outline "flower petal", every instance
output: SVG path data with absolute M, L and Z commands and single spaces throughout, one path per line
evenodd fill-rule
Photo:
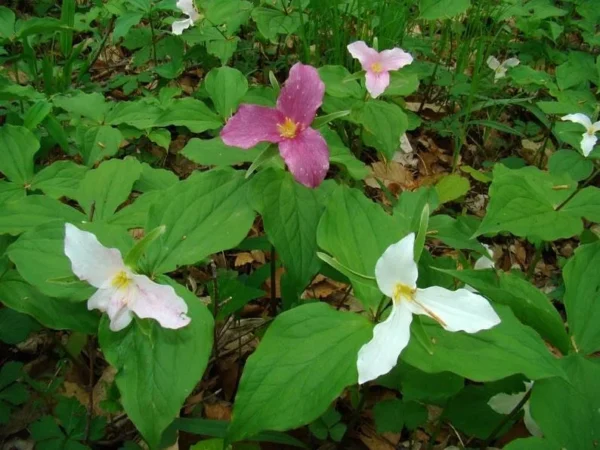
M 505 77 L 507 72 L 507 70 L 506 68 L 501 66 L 502 67 L 497 68 L 495 72 L 494 81 L 496 81 Z
M 96 309 L 101 311 L 106 312 L 110 303 L 110 301 L 115 292 L 115 289 L 111 287 L 107 288 L 100 288 L 88 299 L 87 304 L 88 310 Z
M 525 392 L 520 392 L 522 393 L 512 394 L 500 393 L 494 396 L 488 401 L 488 405 L 497 413 L 506 415 L 513 411 L 516 406 L 521 402 L 525 395 Z
M 580 124 L 586 128 L 586 130 L 592 126 L 592 123 L 590 119 L 587 115 L 581 113 L 577 113 L 575 114 L 569 114 L 562 117 L 561 116 L 561 120 L 565 121 L 569 121 Z
M 318 187 L 324 179 L 329 168 L 329 150 L 326 142 L 319 132 L 311 128 L 307 128 L 294 139 L 285 139 L 279 145 L 280 154 L 285 161 L 290 171 L 296 180 L 306 186 L 312 188 Z
M 357 41 L 348 45 L 347 48 L 353 58 L 358 59 L 362 66 L 363 70 L 368 70 L 374 62 L 379 62 L 380 56 L 378 52 L 374 49 L 369 47 L 364 41 Z
M 495 264 L 493 258 L 493 252 L 490 246 L 486 245 L 487 244 L 482 244 L 486 249 L 489 256 L 483 256 L 477 259 L 474 265 L 474 269 L 477 270 L 491 269 L 495 268 Z
M 507 68 L 510 68 L 518 66 L 520 64 L 520 60 L 516 58 L 510 58 L 508 59 L 502 63 L 502 67 L 503 66 Z
M 110 323 L 109 327 L 111 331 L 115 331 L 116 332 L 120 331 L 128 326 L 131 322 L 133 318 L 133 314 L 128 308 L 124 307 L 118 311 L 110 319 Z
M 600 121 L 598 121 L 592 124 L 592 128 L 595 134 L 596 133 L 600 131 Z
M 108 282 L 119 272 L 126 269 L 119 250 L 117 249 L 104 247 L 98 240 L 94 234 L 83 231 L 68 222 L 65 226 L 65 236 L 64 249 L 66 256 L 70 259 L 73 273 L 82 280 L 86 281 L 95 287 L 100 288 L 107 282 Z
M 384 92 L 390 83 L 390 76 L 388 72 L 375 73 L 371 71 L 366 71 L 366 87 L 368 91 L 372 98 L 376 98 Z
M 322 104 L 325 90 L 325 86 L 315 68 L 309 65 L 304 65 L 300 63 L 296 63 L 291 69 L 287 80 L 281 91 L 277 101 L 277 108 L 284 116 L 289 118 L 300 124 L 304 127 L 308 127 L 313 121 L 317 111 Z
M 385 50 L 380 53 L 380 63 L 383 70 L 386 71 L 397 70 L 413 62 L 413 58 L 410 54 L 399 48 L 392 48 L 394 49 Z
M 134 285 L 132 288 L 135 292 L 133 297 L 129 303 L 129 307 L 139 318 L 151 318 L 156 320 L 164 328 L 176 329 L 181 328 L 189 324 L 191 319 L 187 315 L 188 307 L 184 300 L 177 295 L 173 287 L 156 283 L 143 275 L 133 275 Z
M 586 132 L 583 135 L 581 143 L 581 147 L 583 155 L 586 157 L 591 153 L 594 148 L 596 144 L 598 139 L 594 134 L 590 134 Z
M 187 19 L 178 20 L 173 22 L 172 25 L 172 33 L 176 35 L 180 35 L 184 32 L 183 31 L 193 26 L 194 22 L 191 18 L 187 18 Z
M 495 70 L 501 65 L 499 60 L 493 56 L 489 56 L 487 60 L 487 64 L 490 69 Z
M 251 148 L 261 142 L 267 141 L 273 143 L 281 142 L 282 138 L 276 124 L 284 122 L 284 118 L 276 109 L 255 105 L 241 105 L 237 113 L 230 118 L 221 132 L 222 141 L 227 145 L 247 149 Z
M 198 19 L 199 15 L 194 3 L 194 0 L 177 0 L 176 7 L 181 10 L 183 14 L 187 15 L 192 21 Z
M 417 304 L 423 308 L 414 312 L 419 314 L 426 315 L 435 319 L 448 331 L 464 331 L 470 333 L 474 333 L 494 327 L 500 323 L 500 318 L 486 299 L 465 289 L 459 289 L 455 291 L 451 291 L 444 288 L 434 286 L 424 289 L 418 289 L 415 298 Z
M 394 290 L 397 284 L 403 284 L 411 288 L 415 288 L 418 277 L 418 267 L 414 260 L 414 253 L 415 233 L 410 233 L 398 242 L 389 246 L 378 260 L 375 267 L 375 275 L 378 286 L 382 293 L 389 297 L 393 297 Z
M 359 377 L 359 384 L 365 383 L 389 372 L 397 363 L 398 358 L 403 349 L 407 346 L 410 338 L 410 326 L 412 319 L 412 314 L 403 301 L 398 304 L 393 303 L 391 313 L 386 320 L 376 325 L 373 331 L 373 338 L 366 344 L 362 346 L 358 353 L 357 365 Z
M 543 433 L 541 429 L 535 421 L 531 414 L 529 401 L 528 403 L 527 401 L 523 407 L 524 415 L 524 423 L 528 431 L 534 436 L 538 437 L 542 437 Z

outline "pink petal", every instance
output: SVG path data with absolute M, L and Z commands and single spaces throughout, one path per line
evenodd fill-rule
M 380 61 L 381 66 L 384 71 L 397 70 L 413 62 L 413 57 L 408 53 L 399 48 L 393 48 L 395 49 L 385 50 L 380 53 Z
M 353 43 L 348 45 L 347 48 L 353 58 L 358 59 L 362 66 L 363 70 L 369 70 L 372 64 L 379 61 L 380 57 L 379 53 L 375 50 L 371 48 L 363 41 L 357 41 Z
M 308 187 L 315 188 L 323 181 L 329 168 L 329 151 L 326 142 L 319 132 L 311 128 L 307 128 L 294 139 L 283 140 L 279 145 L 280 154 L 285 161 L 291 173 L 297 181 Z
M 135 297 L 129 303 L 129 307 L 139 318 L 152 318 L 159 322 L 161 326 L 165 328 L 176 329 L 183 327 L 190 323 L 190 319 L 187 315 L 188 307 L 184 300 L 177 295 L 173 287 L 165 285 L 157 284 L 144 275 L 133 275 L 136 290 Z
M 312 123 L 317 111 L 322 103 L 325 90 L 325 86 L 315 68 L 309 65 L 304 65 L 300 63 L 296 63 L 291 69 L 287 81 L 282 89 L 277 102 L 277 108 L 284 116 L 293 120 L 304 127 L 308 127 Z
M 231 117 L 221 132 L 222 141 L 227 145 L 247 149 L 251 148 L 263 141 L 274 143 L 281 141 L 280 132 L 277 127 L 277 124 L 283 122 L 285 118 L 276 109 L 255 105 L 241 105 L 237 113 Z
M 390 77 L 388 72 L 375 73 L 367 70 L 366 77 L 366 86 L 368 91 L 373 98 L 376 98 L 383 93 L 390 83 Z

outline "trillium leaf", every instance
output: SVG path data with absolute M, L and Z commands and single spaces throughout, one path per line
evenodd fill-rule
M 99 342 L 108 362 L 117 369 L 115 381 L 121 395 L 121 400 L 125 410 L 151 448 L 158 448 L 162 433 L 177 415 L 185 400 L 192 392 L 197 383 L 201 380 L 211 352 L 213 336 L 213 319 L 208 311 L 191 292 L 166 277 L 161 277 L 158 282 L 172 285 L 180 296 L 184 298 L 189 308 L 188 315 L 191 319 L 190 325 L 177 330 L 162 329 L 154 320 L 138 320 L 122 331 L 117 333 L 110 331 L 108 317 L 104 316 L 99 327 Z
M 319 75 L 321 79 L 325 84 L 326 92 L 330 96 L 342 98 L 351 97 L 356 99 L 360 99 L 364 96 L 364 92 L 357 80 L 351 78 L 351 74 L 344 66 L 332 65 L 325 65 L 318 69 Z
M 75 198 L 80 184 L 88 170 L 87 167 L 76 164 L 71 161 L 57 161 L 46 167 L 36 174 L 33 179 L 31 185 L 31 190 L 40 190 L 50 197 L 55 198 L 66 197 L 71 199 Z
M 559 150 L 551 156 L 548 163 L 548 167 L 552 175 L 560 175 L 566 173 L 575 181 L 581 181 L 587 179 L 592 173 L 594 166 L 593 162 L 576 151 L 566 150 Z
M 0 173 L 2 173 L 10 180 L 23 186 L 29 183 L 33 177 L 34 169 L 34 155 L 38 151 L 40 146 L 39 142 L 33 133 L 26 128 L 10 125 L 5 125 L 0 128 Z
M 223 124 L 220 118 L 205 105 L 202 101 L 189 97 L 181 99 L 178 99 L 171 102 L 164 112 L 159 116 L 157 120 L 152 126 L 157 127 L 162 127 L 175 125 L 178 126 L 184 126 L 194 133 L 199 133 L 221 127 Z
M 372 136 L 373 145 L 389 159 L 392 159 L 395 153 L 399 148 L 400 137 L 407 131 L 408 125 L 408 118 L 402 109 L 395 104 L 389 103 L 379 100 L 373 100 L 365 103 L 359 113 L 358 120 L 368 134 Z
M 88 128 L 82 126 L 78 131 L 80 150 L 82 156 L 85 164 L 90 168 L 96 163 L 108 157 L 113 156 L 118 152 L 120 145 L 123 140 L 123 135 L 118 129 L 108 126 L 103 125 Z
M 358 378 L 356 359 L 359 348 L 370 339 L 372 327 L 371 323 L 359 315 L 337 311 L 324 303 L 314 303 L 295 308 L 278 316 L 266 333 L 256 352 L 250 356 L 243 373 L 234 405 L 233 417 L 228 436 L 230 441 L 240 440 L 264 430 L 287 430 L 312 422 L 324 413 L 346 386 L 357 383 Z
M 246 78 L 241 72 L 236 69 L 226 66 L 211 70 L 207 75 L 205 81 L 205 87 L 214 103 L 215 108 L 222 118 L 227 119 L 236 111 L 241 99 L 242 99 L 248 90 L 248 83 Z
M 185 157 L 198 164 L 210 166 L 225 166 L 238 164 L 246 162 L 251 162 L 255 160 L 261 152 L 267 148 L 268 144 L 262 143 L 248 150 L 228 146 L 222 142 L 221 136 L 210 139 L 204 139 L 192 138 L 186 145 L 181 152 Z
M 327 127 L 323 127 L 318 130 L 323 136 L 327 142 L 329 150 L 331 163 L 345 168 L 353 179 L 360 180 L 364 179 L 369 175 L 369 171 L 364 163 L 353 155 L 350 149 L 346 147 L 339 135 Z
M 429 227 L 429 238 L 438 239 L 450 246 L 456 249 L 466 249 L 475 251 L 483 255 L 487 254 L 485 247 L 472 236 L 479 225 L 479 219 L 473 216 L 460 216 L 455 219 L 447 215 L 436 215 L 430 218 Z
M 566 288 L 564 302 L 567 312 L 568 321 L 573 343 L 576 347 L 576 351 L 581 352 L 586 355 L 594 353 L 600 350 L 600 329 L 598 325 L 600 318 L 600 279 L 598 275 L 598 267 L 600 267 L 600 241 L 595 243 L 579 247 L 564 268 L 563 276 Z

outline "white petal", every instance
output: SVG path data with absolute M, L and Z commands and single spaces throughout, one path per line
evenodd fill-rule
M 394 290 L 397 284 L 400 283 L 415 289 L 418 276 L 418 267 L 414 260 L 414 253 L 415 233 L 410 233 L 398 242 L 389 246 L 378 260 L 376 264 L 375 271 L 376 280 L 380 290 L 388 297 L 393 297 Z
M 518 66 L 520 63 L 519 59 L 515 58 L 510 58 L 505 61 L 501 64 L 505 67 L 510 68 Z
M 367 91 L 368 91 L 372 98 L 376 98 L 383 94 L 390 83 L 390 76 L 388 72 L 375 73 L 367 69 L 365 77 Z
M 493 252 L 490 246 L 483 244 L 486 249 L 489 256 L 483 256 L 477 259 L 474 265 L 474 270 L 494 269 L 495 265 L 493 258 Z
M 513 411 L 515 407 L 519 404 L 525 395 L 525 392 L 521 392 L 523 393 L 511 394 L 501 393 L 494 396 L 488 401 L 488 405 L 497 413 L 506 415 Z
M 135 290 L 134 298 L 129 303 L 129 307 L 139 318 L 152 318 L 159 322 L 161 326 L 165 328 L 176 329 L 183 327 L 190 323 L 190 319 L 187 315 L 188 307 L 184 300 L 177 295 L 173 287 L 165 285 L 157 284 L 144 275 L 133 275 Z
M 490 69 L 495 70 L 500 66 L 500 61 L 496 58 L 494 56 L 490 56 L 487 60 L 487 64 Z
M 596 134 L 590 134 L 586 132 L 582 136 L 581 147 L 583 155 L 586 157 L 591 153 L 594 148 L 596 144 L 598 139 L 595 135 Z
M 600 121 L 596 121 L 598 122 L 593 123 L 591 127 L 593 129 L 594 133 L 596 133 L 600 131 Z
M 65 226 L 65 236 L 64 249 L 66 256 L 70 259 L 73 273 L 79 278 L 98 288 L 102 287 L 105 283 L 110 281 L 118 272 L 126 269 L 122 259 L 120 251 L 116 249 L 104 247 L 98 240 L 94 234 L 83 231 L 68 222 Z
M 407 346 L 410 338 L 410 326 L 412 319 L 412 314 L 402 301 L 399 305 L 393 304 L 391 313 L 386 320 L 376 325 L 373 331 L 373 338 L 366 344 L 362 346 L 358 353 L 357 365 L 359 377 L 359 384 L 365 383 L 389 372 L 397 363 L 398 358 L 403 349 Z
M 505 77 L 507 72 L 507 70 L 506 68 L 501 66 L 502 67 L 497 68 L 495 72 L 495 75 L 494 80 L 496 81 Z
M 172 33 L 176 35 L 180 35 L 184 32 L 183 31 L 191 27 L 194 23 L 194 21 L 190 18 L 186 19 L 180 20 L 172 22 Z
M 133 318 L 133 315 L 129 309 L 125 308 L 120 310 L 111 318 L 109 327 L 111 331 L 116 331 L 114 332 L 120 331 L 128 326 L 131 322 Z
M 586 129 L 586 130 L 592 126 L 592 124 L 590 118 L 584 114 L 580 113 L 575 113 L 577 114 L 569 114 L 562 117 L 561 120 L 565 121 L 569 121 L 583 125 Z
M 190 18 L 193 19 L 198 15 L 198 12 L 196 8 L 193 0 L 178 0 L 176 4 L 177 8 L 178 8 L 186 15 Z
M 357 41 L 348 45 L 347 49 L 354 59 L 358 59 L 363 69 L 366 70 L 375 62 L 379 62 L 379 53 L 375 50 L 371 48 L 363 41 Z
M 541 429 L 535 421 L 531 415 L 530 406 L 529 402 L 526 402 L 523 408 L 524 412 L 524 422 L 527 429 L 532 435 L 538 437 L 542 437 L 543 433 Z
M 88 310 L 96 309 L 106 313 L 111 299 L 114 294 L 115 290 L 114 288 L 100 288 L 88 299 L 87 304 Z
M 444 329 L 451 331 L 462 331 L 473 333 L 491 328 L 500 323 L 500 318 L 486 299 L 465 289 L 460 289 L 452 291 L 439 287 L 432 287 L 424 289 L 418 289 L 415 295 L 416 302 L 424 308 L 420 311 L 414 312 L 429 316 L 440 322 Z

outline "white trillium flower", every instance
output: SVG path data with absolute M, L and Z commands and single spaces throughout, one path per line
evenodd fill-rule
M 490 246 L 486 244 L 482 244 L 486 250 L 489 256 L 482 256 L 475 261 L 473 269 L 475 270 L 495 269 L 495 263 L 493 259 L 493 252 Z M 478 292 L 472 286 L 466 284 L 463 288 L 472 292 Z
M 580 124 L 586 128 L 586 132 L 582 135 L 581 148 L 584 156 L 587 157 L 592 151 L 597 142 L 596 132 L 600 132 L 600 121 L 592 123 L 590 118 L 584 114 L 580 113 L 575 114 L 570 114 L 562 117 L 561 120 L 565 121 L 569 121 Z
M 491 55 L 487 60 L 487 66 L 495 72 L 494 78 L 494 82 L 500 79 L 505 77 L 508 69 L 514 67 L 518 66 L 521 62 L 516 58 L 510 58 L 501 63 L 498 59 Z
M 200 18 L 200 15 L 194 4 L 194 0 L 178 0 L 176 5 L 182 12 L 187 18 L 173 22 L 172 26 L 172 30 L 173 34 L 177 35 L 181 35 L 183 31 L 193 26 L 196 21 Z
M 417 288 L 418 267 L 414 260 L 414 252 L 415 234 L 411 233 L 397 243 L 390 245 L 377 262 L 375 269 L 376 280 L 380 290 L 393 300 L 391 311 L 387 319 L 374 327 L 373 338 L 359 350 L 357 365 L 360 385 L 387 373 L 396 365 L 399 355 L 409 342 L 410 336 L 410 326 L 413 314 L 425 315 L 435 320 L 447 331 L 464 331 L 472 333 L 491 328 L 500 323 L 499 317 L 486 299 L 465 289 L 451 291 L 441 287 Z
M 525 391 L 517 394 L 511 394 L 501 393 L 494 396 L 489 400 L 488 405 L 497 413 L 506 415 L 511 413 L 523 399 L 533 386 L 533 382 L 524 382 L 525 386 Z M 524 422 L 527 429 L 533 436 L 542 437 L 543 434 L 540 428 L 531 416 L 530 407 L 530 402 L 528 401 L 523 405 L 524 417 Z
M 80 279 L 99 289 L 89 299 L 87 305 L 89 310 L 97 309 L 109 315 L 111 331 L 120 331 L 129 325 L 133 318 L 133 314 L 141 318 L 153 318 L 164 328 L 176 329 L 186 326 L 191 320 L 187 315 L 188 307 L 184 300 L 176 294 L 173 287 L 155 283 L 146 276 L 133 273 L 131 269 L 126 266 L 118 249 L 104 247 L 92 233 L 83 231 L 68 222 L 65 227 L 65 236 L 64 249 L 66 256 L 70 259 L 73 273 Z

